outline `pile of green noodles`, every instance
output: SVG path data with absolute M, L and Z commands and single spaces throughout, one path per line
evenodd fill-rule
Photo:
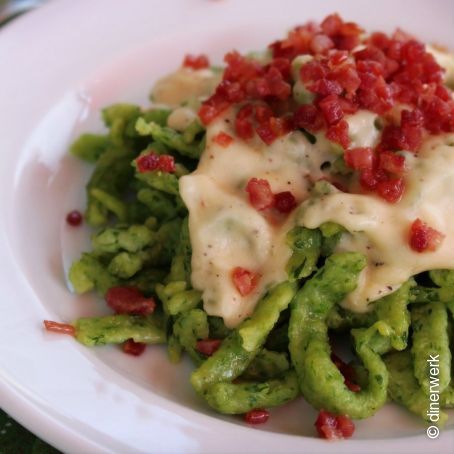
M 91 251 L 83 254 L 71 267 L 69 277 L 76 294 L 94 290 L 102 297 L 110 287 L 122 285 L 133 286 L 158 300 L 158 309 L 150 316 L 124 315 L 80 319 L 74 322 L 77 340 L 88 346 L 123 342 L 129 339 L 150 344 L 167 344 L 169 359 L 176 363 L 184 350 L 197 366 L 190 379 L 194 389 L 216 411 L 227 414 L 240 414 L 256 408 L 266 408 L 283 404 L 301 395 L 316 408 L 347 415 L 355 419 L 371 416 L 390 398 L 428 421 L 431 407 L 430 357 L 438 357 L 438 391 L 440 408 L 454 407 L 454 382 L 452 377 L 450 341 L 454 308 L 454 271 L 433 271 L 410 280 L 393 293 L 374 303 L 373 310 L 366 314 L 352 314 L 338 305 L 356 286 L 358 275 L 365 265 L 365 258 L 357 252 L 332 253 L 345 229 L 329 222 L 314 230 L 297 227 L 288 232 L 287 241 L 293 252 L 287 266 L 288 280 L 270 289 L 258 304 L 253 315 L 233 330 L 227 329 L 221 318 L 209 316 L 204 310 L 200 292 L 191 287 L 191 247 L 188 229 L 188 212 L 179 195 L 178 178 L 195 169 L 204 146 L 205 130 L 196 119 L 186 130 L 178 132 L 165 125 L 171 110 L 155 109 L 144 111 L 133 105 L 119 104 L 104 109 L 102 115 L 109 132 L 105 135 L 84 134 L 72 145 L 70 153 L 94 164 L 94 170 L 87 187 L 86 222 L 94 228 Z M 353 393 L 345 384 L 343 376 L 331 359 L 331 348 L 328 335 L 332 332 L 342 332 L 350 335 L 356 358 L 353 364 L 362 390 Z M 175 156 L 176 173 L 155 171 L 140 173 L 136 172 L 136 158 L 151 151 Z M 208 358 L 196 350 L 197 341 L 208 338 L 223 340 L 219 349 Z M 441 411 L 438 423 L 443 424 L 447 415 Z

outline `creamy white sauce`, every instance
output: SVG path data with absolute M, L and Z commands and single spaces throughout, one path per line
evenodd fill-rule
M 315 200 L 309 200 L 301 205 L 297 223 L 314 229 L 324 222 L 331 221 L 342 225 L 349 231 L 338 246 L 338 250 L 349 250 L 360 251 L 367 257 L 368 265 L 362 273 L 358 288 L 348 296 L 344 302 L 344 306 L 355 311 L 367 311 L 369 303 L 392 291 L 413 275 L 426 270 L 442 268 L 454 268 L 454 170 L 454 134 L 428 138 L 417 155 L 407 154 L 408 173 L 406 179 L 407 188 L 401 201 L 396 204 L 391 204 L 373 195 L 360 195 L 341 193 L 330 194 Z M 433 228 L 443 233 L 445 237 L 439 248 L 433 252 L 416 253 L 408 246 L 408 233 L 411 224 L 416 218 L 420 218 Z
M 358 287 L 343 303 L 345 307 L 357 312 L 368 311 L 371 302 L 396 289 L 411 276 L 425 270 L 441 268 L 454 268 L 454 197 L 454 145 L 454 135 L 431 137 L 423 145 L 417 156 L 407 152 L 406 192 L 399 203 L 391 204 L 372 194 L 366 195 L 337 192 L 316 198 L 308 193 L 312 184 L 323 176 L 321 164 L 334 161 L 339 155 L 339 149 L 319 134 L 315 145 L 310 144 L 303 134 L 297 131 L 277 140 L 270 146 L 266 146 L 257 138 L 247 143 L 238 139 L 225 148 L 215 143 L 212 138 L 222 130 L 234 137 L 233 127 L 234 111 L 210 124 L 207 130 L 207 145 L 196 171 L 180 179 L 180 192 L 189 210 L 189 225 L 192 248 L 192 285 L 203 293 L 204 308 L 208 314 L 223 317 L 227 326 L 233 327 L 252 313 L 257 302 L 270 286 L 287 278 L 285 268 L 291 252 L 285 242 L 285 235 L 296 223 L 313 229 L 328 221 L 339 223 L 348 230 L 337 249 L 363 252 L 369 263 L 361 275 Z M 283 223 L 272 223 L 250 205 L 245 187 L 252 177 L 268 179 L 274 193 L 290 190 L 301 204 Z M 408 232 L 411 224 L 417 217 L 447 236 L 436 252 L 416 253 L 408 246 Z M 373 126 L 377 116 L 369 112 L 361 111 L 347 118 L 353 146 L 375 146 L 379 138 L 379 131 Z M 237 265 L 262 275 L 259 284 L 252 294 L 242 297 L 235 288 L 231 276 L 232 271 Z
M 328 140 L 322 132 L 316 135 L 316 144 L 310 144 L 304 135 L 297 131 L 277 140 L 269 147 L 256 138 L 247 143 L 238 139 L 225 148 L 215 143 L 212 138 L 222 130 L 234 137 L 234 112 L 230 111 L 207 128 L 207 144 L 196 171 L 180 179 L 180 193 L 189 210 L 189 225 L 192 248 L 192 285 L 203 293 L 204 308 L 208 314 L 222 317 L 228 327 L 234 327 L 252 313 L 258 301 L 270 286 L 287 278 L 285 267 L 291 253 L 285 241 L 287 232 L 297 224 L 313 229 L 328 221 L 339 223 L 347 229 L 338 246 L 339 251 L 349 250 L 362 252 L 367 257 L 367 267 L 361 274 L 358 287 L 342 302 L 345 307 L 358 312 L 368 311 L 373 301 L 393 291 L 413 275 L 426 270 L 454 267 L 454 134 L 429 138 L 416 156 L 406 152 L 407 173 L 405 194 L 399 203 L 391 204 L 372 194 L 349 194 L 336 191 L 323 196 L 310 195 L 309 190 L 315 181 L 323 177 L 322 164 L 334 162 L 342 153 L 342 149 Z M 176 108 L 168 119 L 168 126 L 183 131 L 195 118 L 195 111 L 201 101 L 212 94 L 222 75 L 209 69 L 197 70 L 182 68 L 157 82 L 152 93 L 153 102 Z M 245 187 L 252 177 L 267 179 L 273 192 L 291 191 L 301 205 L 286 218 L 270 219 L 250 205 Z M 352 147 L 376 147 L 381 131 L 376 127 L 377 115 L 367 110 L 346 117 Z M 408 246 L 408 233 L 411 224 L 417 217 L 445 235 L 442 245 L 434 252 L 416 253 Z M 242 267 L 261 275 L 259 284 L 249 296 L 241 297 L 232 280 L 232 269 Z M 454 56 L 427 45 L 440 65 L 445 68 L 445 83 L 454 86 Z M 409 106 L 397 105 L 389 114 L 398 124 L 401 111 Z M 301 60 L 293 63 L 294 78 L 298 70 Z
M 152 90 L 151 97 L 154 103 L 167 105 L 173 107 L 177 107 L 185 103 L 189 103 L 199 99 L 204 99 L 208 97 L 213 93 L 215 88 L 221 80 L 221 74 L 208 69 L 195 70 L 183 67 L 176 71 L 157 81 Z
M 223 317 L 227 326 L 232 327 L 251 314 L 258 300 L 270 286 L 286 279 L 285 265 L 292 253 L 285 242 L 286 233 L 295 225 L 294 214 L 284 221 L 274 224 L 250 205 L 245 187 L 250 178 L 256 177 L 268 180 L 274 193 L 291 191 L 299 203 L 308 197 L 308 190 L 313 181 L 322 177 L 321 163 L 333 161 L 337 157 L 327 145 L 324 149 L 316 145 L 311 145 L 302 133 L 294 132 L 274 142 L 271 146 L 267 146 L 258 139 L 249 143 L 236 139 L 227 149 L 213 142 L 213 137 L 222 130 L 234 136 L 232 125 L 234 117 L 231 113 L 211 124 L 207 131 L 207 145 L 196 171 L 180 179 L 180 192 L 189 210 L 189 225 L 192 248 L 192 285 L 203 293 L 204 308 L 208 314 Z M 232 270 L 238 265 L 261 275 L 259 284 L 252 294 L 242 297 L 235 288 L 231 278 Z
M 379 141 L 380 131 L 375 127 L 375 123 L 378 117 L 375 113 L 366 110 L 362 110 L 353 115 L 346 116 L 346 120 L 349 125 L 349 136 L 351 141 L 350 148 L 363 147 L 375 147 Z
M 178 107 L 172 111 L 167 120 L 167 126 L 178 131 L 184 131 L 194 120 L 198 118 L 197 113 L 192 109 L 188 107 Z

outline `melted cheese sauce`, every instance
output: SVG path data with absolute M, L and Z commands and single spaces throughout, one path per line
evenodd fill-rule
M 338 192 L 316 197 L 308 194 L 313 182 L 323 177 L 322 164 L 335 161 L 339 151 L 321 134 L 317 135 L 317 143 L 312 145 L 301 132 L 296 131 L 267 146 L 257 139 L 247 143 L 237 139 L 227 149 L 215 143 L 212 138 L 221 131 L 234 136 L 232 125 L 235 115 L 231 112 L 209 125 L 207 132 L 207 145 L 196 171 L 180 179 L 180 192 L 189 210 L 189 225 L 192 247 L 192 285 L 203 293 L 204 308 L 208 314 L 223 317 L 227 326 L 234 327 L 253 312 L 257 302 L 270 286 L 287 278 L 285 267 L 291 253 L 285 241 L 286 233 L 297 224 L 313 229 L 328 221 L 339 223 L 348 230 L 338 245 L 338 250 L 352 250 L 361 252 L 367 257 L 368 265 L 361 275 L 358 287 L 343 303 L 345 307 L 358 312 L 368 311 L 371 302 L 395 290 L 412 275 L 429 269 L 454 268 L 454 197 L 454 135 L 432 137 L 427 140 L 416 157 L 407 153 L 406 193 L 398 204 L 390 204 L 374 195 L 361 195 Z M 254 177 L 268 179 L 273 192 L 291 191 L 301 205 L 283 222 L 272 222 L 250 205 L 245 187 L 249 179 Z M 408 247 L 408 233 L 411 223 L 418 217 L 447 236 L 436 252 L 416 253 Z M 352 146 L 375 146 L 380 133 L 375 126 L 376 115 L 364 110 L 348 117 Z M 231 273 L 237 265 L 261 274 L 260 282 L 254 292 L 243 298 L 232 283 Z
M 391 204 L 373 195 L 360 195 L 341 193 L 330 194 L 314 200 L 309 200 L 301 205 L 297 223 L 314 229 L 324 222 L 331 221 L 343 225 L 348 231 L 338 246 L 338 250 L 360 251 L 367 257 L 368 265 L 362 273 L 357 289 L 348 296 L 344 302 L 346 308 L 358 312 L 367 311 L 371 302 L 391 292 L 413 275 L 431 269 L 454 268 L 454 171 L 454 134 L 429 138 L 423 145 L 417 156 L 408 153 L 406 157 L 408 168 L 406 179 L 406 190 L 401 201 L 396 204 Z M 408 246 L 408 234 L 411 223 L 418 218 L 445 235 L 444 241 L 435 252 L 416 253 Z
M 203 293 L 204 308 L 208 314 L 222 317 L 228 327 L 234 327 L 253 312 L 257 302 L 270 286 L 287 278 L 285 267 L 291 253 L 285 241 L 286 233 L 297 224 L 313 229 L 328 221 L 339 223 L 347 229 L 336 249 L 362 252 L 367 257 L 368 265 L 361 275 L 358 287 L 343 303 L 346 308 L 359 312 L 367 311 L 373 301 L 395 290 L 411 276 L 425 270 L 454 267 L 454 197 L 454 134 L 428 139 L 416 157 L 408 152 L 406 159 L 408 170 L 405 197 L 397 204 L 390 204 L 374 195 L 359 195 L 336 192 L 317 197 L 308 195 L 313 182 L 323 177 L 322 164 L 335 162 L 341 150 L 325 138 L 324 133 L 316 134 L 316 144 L 312 145 L 298 130 L 266 147 L 258 138 L 247 143 L 236 139 L 227 149 L 215 143 L 212 138 L 222 130 L 235 137 L 233 127 L 234 113 L 230 112 L 210 125 L 207 131 L 207 145 L 196 171 L 180 179 L 180 193 L 189 211 L 189 225 L 192 248 L 192 285 Z M 154 103 L 177 107 L 168 119 L 168 126 L 182 131 L 194 120 L 199 102 L 213 93 L 221 78 L 221 73 L 209 69 L 197 70 L 182 68 L 157 82 L 151 94 Z M 273 222 L 251 206 L 244 186 L 252 177 L 268 179 L 273 192 L 291 191 L 301 205 L 286 218 Z M 351 147 L 375 147 L 381 134 L 376 125 L 377 116 L 370 111 L 361 111 L 348 117 Z M 436 252 L 416 253 L 408 247 L 408 233 L 411 223 L 418 217 L 447 236 Z M 260 283 L 250 295 L 242 297 L 235 288 L 231 276 L 232 270 L 238 266 L 260 273 Z M 429 46 L 428 50 L 445 69 L 445 82 L 454 87 L 454 56 Z M 391 113 L 398 121 L 403 104 L 395 107 Z
M 215 72 L 210 69 L 195 70 L 183 67 L 176 71 L 157 81 L 152 90 L 151 97 L 154 103 L 167 105 L 173 107 L 177 107 L 185 103 L 191 102 L 197 99 L 203 99 L 209 97 L 214 91 L 221 79 L 222 74 Z
M 213 137 L 221 131 L 234 135 L 232 127 L 234 117 L 231 113 L 209 125 L 207 132 L 207 145 L 196 171 L 180 179 L 180 192 L 189 210 L 189 225 L 192 248 L 192 285 L 203 293 L 204 308 L 208 314 L 223 317 L 227 326 L 233 327 L 251 314 L 258 300 L 270 286 L 286 279 L 285 266 L 292 252 L 285 243 L 286 234 L 295 224 L 294 213 L 283 222 L 272 223 L 250 205 L 245 186 L 251 177 L 268 179 L 273 192 L 291 191 L 299 202 L 306 200 L 312 181 L 324 176 L 320 168 L 323 162 L 332 162 L 337 156 L 333 154 L 328 144 L 324 149 L 310 144 L 302 133 L 296 132 L 276 141 L 270 146 L 266 146 L 259 140 L 248 144 L 236 139 L 227 149 L 213 142 Z M 232 271 L 237 265 L 261 274 L 260 283 L 253 293 L 245 297 L 240 296 L 233 283 L 231 276 Z

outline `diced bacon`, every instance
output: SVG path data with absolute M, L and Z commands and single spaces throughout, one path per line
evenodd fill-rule
M 429 226 L 420 219 L 418 217 L 412 224 L 410 228 L 409 237 L 409 243 L 411 248 L 415 251 L 420 253 L 425 252 L 432 252 L 438 249 L 443 240 L 445 235 Z
M 255 425 L 262 424 L 267 422 L 270 416 L 268 411 L 263 409 L 253 409 L 244 415 L 244 421 L 249 424 Z
M 132 339 L 128 339 L 127 341 L 123 343 L 122 348 L 123 352 L 127 354 L 135 356 L 139 356 L 144 353 L 144 352 L 146 348 L 146 343 L 136 342 Z
M 300 72 L 300 76 L 302 81 L 306 82 L 315 81 L 326 77 L 328 73 L 328 69 L 327 66 L 316 60 L 312 60 L 301 66 Z
M 354 56 L 357 61 L 360 60 L 367 62 L 371 61 L 379 64 L 381 70 L 378 74 L 383 74 L 383 69 L 386 62 L 386 56 L 384 52 L 380 49 L 376 47 L 372 46 L 368 46 L 358 51 L 354 52 Z
M 336 95 L 340 95 L 344 89 L 342 87 L 337 81 L 324 78 L 322 78 L 308 85 L 308 89 L 312 92 L 317 94 L 321 96 Z
M 284 191 L 274 195 L 274 205 L 277 210 L 282 213 L 288 213 L 292 211 L 297 205 L 296 199 L 290 191 Z
M 246 296 L 250 294 L 254 290 L 258 284 L 260 277 L 260 275 L 244 268 L 240 267 L 237 267 L 232 270 L 232 280 L 235 287 L 241 296 Z
M 339 103 L 345 115 L 346 114 L 353 114 L 357 112 L 359 108 L 355 101 L 352 101 L 342 97 L 340 98 L 339 99 Z
M 293 119 L 295 127 L 302 128 L 307 130 L 311 132 L 316 132 L 323 128 L 324 124 L 323 118 L 321 114 L 314 105 L 310 104 L 306 104 L 298 107 L 294 114 Z
M 384 33 L 380 32 L 373 32 L 368 39 L 368 43 L 380 49 L 385 50 L 389 47 L 390 42 L 390 38 Z
M 48 320 L 44 320 L 44 325 L 46 330 L 52 332 L 74 336 L 76 335 L 75 327 L 70 324 L 57 322 Z
M 331 440 L 349 438 L 353 435 L 355 428 L 354 424 L 351 419 L 344 415 L 338 415 L 322 410 L 321 409 L 315 423 L 315 426 L 320 437 Z
M 153 152 L 148 154 L 140 156 L 137 160 L 137 167 L 139 172 L 141 173 L 145 173 L 145 172 L 157 170 L 159 166 L 159 155 Z
M 374 159 L 375 157 L 372 148 L 368 147 L 361 148 L 356 148 L 350 149 L 345 151 L 344 156 L 345 163 L 350 167 L 356 170 L 372 169 L 374 164 Z
M 275 58 L 270 62 L 270 67 L 275 67 L 280 72 L 282 76 L 285 80 L 289 79 L 291 66 L 289 60 L 284 58 Z
M 291 118 L 285 117 L 287 118 L 272 117 L 266 118 L 264 114 L 260 112 L 261 120 L 259 120 L 259 126 L 255 129 L 262 141 L 269 145 L 274 142 L 277 138 L 290 132 L 293 128 L 293 123 Z M 256 108 L 256 118 L 258 118 L 257 112 Z
M 353 65 L 342 65 L 341 67 L 333 69 L 332 73 L 328 77 L 329 79 L 334 80 L 346 91 L 346 93 L 351 95 L 354 94 L 361 84 L 361 80 L 356 69 Z M 335 94 L 340 94 L 339 92 Z
M 406 150 L 406 145 L 401 128 L 398 126 L 391 125 L 387 125 L 382 132 L 381 140 L 379 145 L 379 149 L 395 151 L 402 150 Z
M 235 123 L 235 130 L 236 132 L 239 137 L 245 140 L 250 139 L 254 136 L 254 131 L 252 122 L 248 119 L 242 119 L 236 118 Z
M 105 299 L 109 307 L 111 307 L 117 314 L 125 314 L 148 315 L 155 311 L 156 303 L 152 297 L 147 298 L 137 288 L 128 286 L 118 286 L 109 288 L 105 295 Z
M 314 35 L 310 42 L 310 49 L 313 54 L 323 54 L 334 47 L 334 44 L 332 40 L 327 35 L 323 34 L 317 34 L 315 35 Z
M 83 220 L 83 216 L 81 212 L 77 210 L 73 210 L 67 214 L 66 219 L 67 224 L 68 224 L 73 227 L 78 227 L 76 226 L 82 225 L 81 224 Z
M 222 342 L 222 340 L 218 339 L 205 339 L 197 341 L 196 346 L 197 351 L 201 353 L 206 356 L 210 356 L 214 354 L 218 349 L 220 346 Z
M 328 127 L 328 129 L 326 133 L 326 137 L 330 140 L 339 144 L 345 149 L 349 147 L 350 139 L 348 133 L 349 128 L 348 123 L 344 120 L 342 120 L 337 123 Z
M 254 107 L 250 104 L 246 104 L 239 110 L 236 116 L 235 123 L 235 130 L 237 134 L 241 139 L 246 140 L 251 139 L 254 135 L 254 130 L 252 120 L 252 116 L 254 112 Z
M 361 187 L 376 194 L 391 203 L 397 203 L 402 196 L 405 186 L 402 176 L 405 171 L 405 158 L 393 152 L 405 150 L 417 153 L 425 135 L 454 132 L 454 101 L 451 90 L 443 84 L 443 70 L 426 50 L 424 45 L 400 30 L 390 36 L 383 33 L 373 33 L 367 38 L 362 38 L 363 30 L 355 22 L 345 22 L 337 13 L 324 18 L 320 25 L 311 22 L 291 30 L 285 38 L 270 45 L 272 60 L 265 63 L 242 55 L 235 51 L 229 52 L 225 57 L 226 66 L 223 77 L 213 96 L 204 102 L 199 111 L 202 122 L 207 125 L 230 106 L 239 107 L 234 123 L 236 135 L 243 140 L 253 139 L 256 134 L 265 144 L 270 145 L 278 138 L 295 129 L 303 129 L 313 134 L 325 129 L 325 137 L 345 148 L 345 162 L 358 173 Z M 360 109 L 365 109 L 385 117 L 386 121 L 378 144 L 374 150 L 349 150 L 349 128 L 344 116 L 355 113 Z M 291 97 L 291 60 L 300 55 L 310 55 L 309 60 L 299 69 L 298 82 L 304 83 L 305 88 L 313 93 L 314 103 L 299 106 Z M 397 102 L 410 106 L 402 111 L 400 122 L 392 120 L 391 110 Z M 155 158 L 149 158 L 151 167 L 156 166 Z M 271 204 L 270 190 L 267 203 Z
M 232 51 L 225 55 L 224 60 L 227 64 L 223 75 L 224 80 L 234 81 L 238 82 L 242 85 L 252 79 L 264 75 L 264 69 L 257 61 L 247 58 L 241 55 L 236 51 Z
M 353 392 L 359 392 L 362 388 L 357 384 L 355 382 L 355 373 L 353 367 L 346 363 L 336 355 L 333 352 L 331 355 L 331 359 L 343 376 L 345 385 Z
M 173 173 L 175 170 L 175 162 L 173 156 L 167 155 L 160 155 L 159 158 L 158 169 L 163 172 L 168 173 Z
M 221 131 L 213 137 L 213 141 L 219 145 L 225 148 L 229 146 L 233 141 L 233 137 L 226 133 L 222 131 Z
M 198 112 L 198 115 L 200 119 L 204 125 L 207 125 L 213 121 L 220 112 L 215 106 L 205 103 L 207 104 L 202 104 Z M 228 106 L 227 104 L 226 109 Z
M 387 180 L 386 172 L 380 169 L 364 169 L 360 171 L 360 183 L 363 188 L 369 190 L 375 190 L 378 184 Z
M 201 69 L 208 68 L 209 66 L 209 60 L 206 55 L 202 54 L 198 55 L 193 55 L 189 54 L 185 56 L 183 63 L 183 67 L 186 67 L 191 68 L 196 70 Z
M 328 16 L 323 20 L 321 24 L 321 28 L 326 35 L 330 36 L 334 36 L 338 34 L 339 33 L 342 26 L 343 22 L 339 15 L 336 13 Z
M 263 124 L 268 122 L 273 115 L 273 111 L 272 110 L 269 106 L 265 104 L 266 105 L 256 105 L 254 111 L 255 109 L 255 118 L 259 124 Z
M 390 203 L 397 203 L 401 198 L 403 194 L 405 187 L 404 180 L 401 178 L 390 178 L 384 181 L 378 182 L 376 189 L 378 195 Z
M 271 129 L 276 136 L 279 137 L 288 133 L 294 128 L 293 121 L 291 117 L 271 117 L 269 120 L 269 124 Z
M 277 137 L 277 136 L 273 131 L 270 126 L 269 123 L 264 123 L 256 128 L 257 133 L 261 139 L 265 144 L 269 145 L 274 142 L 274 141 Z
M 173 173 L 175 170 L 175 164 L 173 156 L 167 155 L 159 155 L 153 152 L 149 153 L 138 157 L 136 161 L 139 173 L 143 173 L 157 170 L 168 173 Z
M 277 68 L 272 66 L 270 67 L 265 76 L 265 80 L 266 80 L 270 89 L 269 95 L 275 97 L 280 100 L 285 100 L 290 96 L 291 92 L 291 87 L 289 83 L 284 80 L 281 73 Z
M 347 416 L 343 415 L 339 415 L 338 417 L 337 415 L 337 423 L 338 429 L 341 433 L 344 439 L 345 438 L 350 438 L 353 434 L 355 430 L 355 426 L 352 420 Z
M 338 122 L 343 118 L 344 114 L 341 106 L 339 102 L 339 97 L 335 94 L 331 94 L 323 99 L 319 103 L 319 107 L 323 115 L 325 120 L 328 125 L 332 125 Z
M 405 157 L 389 151 L 384 151 L 379 154 L 379 160 L 378 164 L 379 168 L 395 175 L 400 175 L 404 172 L 405 168 Z
M 216 95 L 221 98 L 225 99 L 227 102 L 234 103 L 238 103 L 243 101 L 245 97 L 245 93 L 240 83 L 236 82 L 232 82 L 228 80 L 222 80 L 216 89 Z
M 249 200 L 251 204 L 256 210 L 260 211 L 273 206 L 274 204 L 274 196 L 272 192 L 271 187 L 268 181 L 264 179 L 251 178 L 248 182 L 246 187 L 246 191 L 249 195 Z

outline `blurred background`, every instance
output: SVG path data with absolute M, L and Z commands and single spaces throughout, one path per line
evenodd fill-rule
M 41 5 L 48 0 L 0 0 L 0 27 L 4 25 L 10 21 L 24 13 Z

